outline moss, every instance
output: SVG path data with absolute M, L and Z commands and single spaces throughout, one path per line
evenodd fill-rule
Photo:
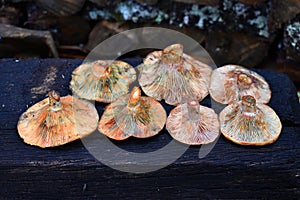
M 238 2 L 239 3 L 234 4 L 233 8 L 232 8 L 236 15 L 239 16 L 243 15 L 248 12 L 249 12 L 249 9 L 250 7 Z
M 96 19 L 99 17 L 106 19 L 113 19 L 117 21 L 131 21 L 135 23 L 149 23 L 153 22 L 159 24 L 165 22 L 169 24 L 179 26 L 177 27 L 189 26 L 193 27 L 195 26 L 201 29 L 207 29 L 237 31 L 247 31 L 247 32 L 265 37 L 269 37 L 269 32 L 267 24 L 268 12 L 268 3 L 264 3 L 253 6 L 245 5 L 236 0 L 223 0 L 220 6 L 213 7 L 211 6 L 204 6 L 196 4 L 186 4 L 174 2 L 167 3 L 163 2 L 154 6 L 148 5 L 144 3 L 140 3 L 132 0 L 122 1 L 117 4 L 113 4 L 108 8 L 104 8 L 101 10 L 91 11 L 89 15 L 91 19 Z
M 247 22 L 251 25 L 253 25 L 259 30 L 258 34 L 265 37 L 269 37 L 268 26 L 268 22 L 266 17 L 264 16 L 258 16 L 258 17 L 253 19 L 249 19 Z
M 133 1 L 125 1 L 118 4 L 115 10 L 115 12 L 120 13 L 125 21 L 129 21 L 130 20 L 136 23 L 142 21 L 146 20 L 144 19 L 152 20 L 160 24 L 163 20 L 168 19 L 168 15 L 162 11 L 157 8 L 151 7 L 153 6 L 148 6 L 145 4 L 138 3 Z
M 267 38 L 269 37 L 268 22 L 269 5 L 267 2 L 255 5 L 249 6 L 251 5 L 246 5 L 241 3 L 236 0 L 223 0 L 222 7 L 222 17 L 224 18 L 226 27 L 232 28 L 232 31 L 241 30 L 253 33 Z
M 111 12 L 109 12 L 106 10 L 94 10 L 92 11 L 91 11 L 87 14 L 89 14 L 89 18 L 92 20 L 97 20 L 99 17 L 103 19 L 108 19 L 112 17 L 110 13 Z
M 287 44 L 295 49 L 295 50 L 300 51 L 300 23 L 297 21 L 292 23 L 287 26 L 285 31 L 286 31 L 287 40 Z
M 208 26 L 209 25 L 211 25 L 218 21 L 219 17 L 220 19 L 219 9 L 216 7 L 206 6 L 199 8 L 199 5 L 193 5 L 191 10 L 185 12 L 185 17 L 188 16 L 195 16 L 199 18 L 198 22 L 194 25 L 202 29 Z

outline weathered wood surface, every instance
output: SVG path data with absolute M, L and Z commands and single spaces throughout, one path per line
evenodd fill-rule
M 82 62 L 81 60 L 54 59 L 17 61 L 12 59 L 6 60 L 0 60 L 0 85 L 1 89 L 0 98 L 0 197 L 5 199 L 60 198 L 80 199 L 85 198 L 135 198 L 140 199 L 185 197 L 210 199 L 221 198 L 235 198 L 298 199 L 300 195 L 300 187 L 299 183 L 300 171 L 299 155 L 300 145 L 300 127 L 299 106 L 293 84 L 285 75 L 269 71 L 258 71 L 270 84 L 273 94 L 272 99 L 269 105 L 276 111 L 283 123 L 283 129 L 279 140 L 273 145 L 262 147 L 245 147 L 236 145 L 220 137 L 212 151 L 203 159 L 198 159 L 199 147 L 191 147 L 175 162 L 167 167 L 154 172 L 143 174 L 134 174 L 117 171 L 104 165 L 93 157 L 85 148 L 79 140 L 57 148 L 42 149 L 24 144 L 18 135 L 16 127 L 19 116 L 30 106 L 44 98 L 49 89 L 56 89 L 63 95 L 71 94 L 68 87 L 72 70 Z M 160 148 L 168 143 L 172 138 L 164 131 L 157 136 L 147 139 L 130 139 L 126 141 L 115 143 L 121 148 L 135 152 L 150 152 Z M 101 113 L 104 105 L 97 103 L 97 108 Z M 206 99 L 203 104 L 210 105 L 210 100 Z M 122 165 L 130 165 L 130 163 L 115 163 Z

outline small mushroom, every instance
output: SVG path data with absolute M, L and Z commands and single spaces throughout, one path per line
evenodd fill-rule
M 271 97 L 271 91 L 268 84 L 263 77 L 258 74 L 257 73 L 237 65 L 225 65 L 225 66 L 215 69 L 212 74 L 211 79 L 210 87 L 209 89 L 211 97 L 216 101 L 223 104 L 229 104 L 235 101 L 241 100 L 241 97 L 245 95 L 250 95 L 254 96 L 258 103 L 268 103 Z
M 139 138 L 145 138 L 153 136 L 159 133 L 160 129 L 161 131 L 164 126 L 166 121 L 166 113 L 164 109 L 159 102 L 154 99 L 150 97 L 141 97 L 141 91 L 138 87 L 134 87 L 130 94 L 124 95 L 119 98 L 111 104 L 107 106 L 103 114 L 99 123 L 98 130 L 102 133 L 110 138 L 117 140 L 123 140 L 131 136 Z
M 85 63 L 81 65 L 73 71 L 72 75 L 72 79 L 70 83 L 70 87 L 73 93 L 81 98 L 89 100 L 93 100 L 101 102 L 109 103 L 116 100 L 120 96 L 128 93 L 130 84 L 135 81 L 136 77 L 136 73 L 133 67 L 127 63 L 120 61 L 99 60 L 94 62 L 89 63 Z
M 221 131 L 224 136 L 228 139 L 238 144 L 245 145 L 263 145 L 270 144 L 277 140 L 280 134 L 282 126 L 279 118 L 273 110 L 268 106 L 264 104 L 257 103 L 254 97 L 250 95 L 245 95 L 247 96 L 243 96 L 241 101 L 231 104 L 224 108 L 219 117 L 221 126 Z
M 25 143 L 38 146 L 44 148 L 62 145 L 67 143 L 84 137 L 96 130 L 99 118 L 97 111 L 93 105 L 86 101 L 80 100 L 72 96 L 60 97 L 59 93 L 54 91 L 49 92 L 49 97 L 37 103 L 31 107 L 21 115 L 17 126 L 19 134 Z
M 172 137 L 177 140 L 183 143 L 190 145 L 194 145 L 207 144 L 213 142 L 219 135 L 219 125 L 218 116 L 213 109 L 201 105 L 196 101 L 190 101 L 190 102 L 179 105 L 171 111 L 169 116 L 168 116 L 166 124 L 166 128 Z
M 175 44 L 165 48 L 163 51 L 155 51 L 149 54 L 144 60 L 143 64 L 138 66 L 138 70 L 140 71 L 139 82 L 145 94 L 158 100 L 165 99 L 165 102 L 171 105 L 177 105 L 180 103 L 184 103 L 192 100 L 196 100 L 200 101 L 208 95 L 208 87 L 210 80 L 210 76 L 212 71 L 211 67 L 195 59 L 188 55 L 183 53 L 183 46 L 180 44 Z

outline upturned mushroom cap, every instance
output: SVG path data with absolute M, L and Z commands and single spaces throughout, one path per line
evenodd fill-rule
M 166 124 L 166 128 L 172 137 L 178 141 L 186 144 L 193 145 L 207 144 L 213 142 L 219 135 L 219 125 L 218 116 L 213 109 L 203 106 L 199 105 L 198 101 L 192 101 L 187 103 L 181 104 L 179 105 L 171 111 L 169 116 L 168 116 Z
M 120 96 L 128 93 L 130 84 L 135 81 L 136 77 L 136 73 L 133 67 L 127 63 L 121 61 L 100 60 L 93 62 L 89 63 L 85 63 L 81 65 L 73 71 L 72 75 L 72 79 L 70 83 L 70 87 L 73 93 L 81 98 L 103 102 L 107 103 L 111 102 L 115 100 Z
M 235 101 L 241 100 L 241 97 L 245 95 L 250 95 L 254 96 L 258 103 L 268 103 L 271 97 L 271 91 L 268 84 L 263 77 L 258 74 L 257 73 L 237 65 L 225 65 L 225 66 L 218 68 L 214 70 L 211 77 L 211 81 L 209 91 L 212 98 L 216 101 L 223 104 L 229 104 Z
M 138 87 L 134 87 L 130 94 L 124 95 L 119 98 L 107 106 L 103 114 L 99 123 L 98 130 L 102 133 L 110 138 L 117 140 L 123 140 L 131 136 L 139 138 L 145 138 L 153 136 L 159 133 L 160 129 L 161 131 L 164 126 L 166 121 L 166 113 L 164 109 L 159 102 L 154 99 L 150 97 L 141 97 L 141 91 Z
M 221 112 L 219 116 L 222 134 L 228 139 L 238 144 L 245 145 L 263 145 L 270 144 L 277 140 L 280 134 L 282 126 L 279 118 L 273 110 L 269 106 L 262 104 L 256 102 L 254 96 L 247 95 L 243 96 L 241 101 L 231 104 L 224 108 Z
M 31 107 L 21 115 L 17 126 L 20 137 L 23 138 L 24 142 L 33 145 L 38 146 L 43 148 L 48 147 L 52 147 L 62 145 L 67 143 L 84 137 L 96 130 L 99 118 L 97 111 L 93 105 L 86 101 L 80 100 L 72 96 L 60 97 L 59 93 L 53 91 L 49 92 L 49 97 L 37 103 Z
M 193 100 L 201 100 L 208 95 L 208 88 L 212 71 L 211 67 L 195 59 L 188 55 L 183 53 L 183 46 L 180 44 L 175 44 L 165 48 L 163 51 L 155 51 L 149 54 L 144 60 L 143 64 L 138 66 L 138 70 L 140 71 L 139 82 L 145 94 L 158 100 L 165 99 L 165 102 L 172 105 L 175 105 Z

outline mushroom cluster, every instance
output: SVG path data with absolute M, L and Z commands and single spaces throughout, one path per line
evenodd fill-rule
M 219 136 L 219 122 L 216 113 L 212 109 L 199 105 L 199 101 L 205 98 L 208 94 L 208 88 L 212 71 L 212 68 L 208 65 L 195 59 L 187 54 L 183 53 L 183 46 L 180 44 L 173 44 L 160 51 L 155 51 L 149 54 L 144 60 L 142 64 L 137 67 L 140 73 L 138 80 L 145 94 L 158 100 L 164 99 L 166 103 L 177 106 L 170 113 L 167 119 L 166 126 L 167 130 L 173 138 L 180 142 L 191 145 L 197 145 L 211 143 Z
M 272 143 L 278 138 L 281 131 L 281 125 L 280 120 L 274 111 L 266 105 L 272 96 L 268 83 L 259 74 L 239 66 L 229 65 L 218 68 L 213 71 L 210 66 L 184 53 L 182 44 L 173 44 L 160 51 L 151 52 L 138 67 L 139 73 L 138 81 L 141 87 L 134 87 L 130 90 L 130 86 L 136 79 L 136 70 L 130 65 L 122 61 L 99 60 L 82 64 L 73 71 L 70 86 L 73 96 L 60 97 L 59 93 L 55 91 L 48 92 L 49 97 L 34 105 L 21 115 L 18 124 L 18 132 L 25 143 L 42 147 L 51 147 L 65 144 L 84 137 L 92 133 L 96 130 L 114 140 L 124 140 L 130 137 L 147 138 L 158 134 L 166 124 L 166 129 L 175 140 L 188 145 L 198 145 L 212 143 L 217 139 L 221 131 L 224 136 L 233 142 L 244 145 L 263 145 Z M 215 101 L 228 105 L 218 116 L 213 109 L 200 105 L 200 102 L 209 94 Z M 100 120 L 94 105 L 89 102 L 89 100 L 108 103 Z M 168 117 L 160 102 L 164 99 L 167 104 L 174 106 Z M 147 95 L 142 97 L 142 91 Z
M 235 65 L 226 65 L 213 71 L 209 90 L 212 98 L 216 101 L 223 104 L 230 104 L 223 109 L 219 115 L 221 133 L 228 139 L 238 144 L 245 145 L 254 145 L 258 146 L 263 145 L 270 144 L 277 140 L 280 134 L 282 126 L 279 118 L 274 111 L 270 107 L 266 105 L 269 101 L 271 97 L 271 91 L 268 84 L 263 77 L 258 74 L 243 67 Z

